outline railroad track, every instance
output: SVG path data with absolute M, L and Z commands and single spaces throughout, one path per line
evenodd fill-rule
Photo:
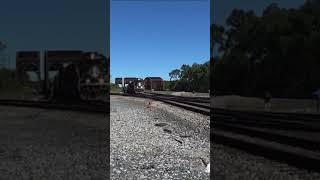
M 281 161 L 303 168 L 315 171 L 320 172 L 320 116 L 315 114 L 305 115 L 307 114 L 287 113 L 248 112 L 213 108 L 211 109 L 209 103 L 205 103 L 203 99 L 194 99 L 168 96 L 162 95 L 137 94 L 133 95 L 123 95 L 146 98 L 160 101 L 206 115 L 210 115 L 210 111 L 212 112 L 211 117 L 211 133 L 212 141 L 238 148 L 253 154 L 257 154 L 274 160 Z M 70 110 L 85 112 L 102 113 L 109 113 L 109 107 L 108 103 L 97 101 L 82 101 L 81 103 L 73 104 L 50 103 L 45 101 L 0 100 L 0 105 L 20 106 L 29 107 L 33 107 L 49 109 Z
M 155 100 L 159 101 L 175 106 L 189 110 L 195 112 L 200 113 L 205 115 L 210 116 L 210 104 L 209 102 L 202 99 L 193 98 L 187 97 L 188 98 L 183 97 L 179 97 L 170 95 L 163 95 L 157 94 L 143 93 L 131 94 L 111 93 L 111 95 L 131 96 L 136 97 L 146 98 Z
M 48 109 L 65 110 L 72 111 L 76 111 L 92 113 L 101 113 L 108 114 L 109 112 L 109 103 L 101 101 L 82 101 L 75 103 L 66 103 L 54 102 L 42 101 L 22 100 L 13 100 L 9 99 L 7 100 L 3 99 L 1 100 L 0 101 L 0 105 L 4 106 L 4 105 L 8 106 L 29 107 L 39 108 Z
M 215 108 L 210 108 L 210 100 L 203 98 L 187 98 L 160 94 L 146 93 L 144 94 L 136 94 L 131 96 L 153 99 L 164 102 L 176 106 L 207 115 L 211 115 L 211 138 L 214 142 L 238 148 L 248 152 L 248 153 L 255 154 L 293 165 L 300 168 L 307 169 L 320 172 L 320 115 L 314 114 L 284 113 L 259 112 L 230 110 Z
M 314 171 L 320 172 L 320 115 L 312 114 L 280 113 L 252 112 L 238 111 L 222 109 L 212 109 L 211 121 L 212 120 L 211 136 L 214 142 L 223 144 L 238 148 L 253 154 L 261 155 L 268 158 L 288 163 L 297 167 Z
M 184 96 L 171 95 L 167 94 L 162 94 L 150 92 L 144 92 L 143 94 L 156 96 L 159 97 L 171 98 L 184 100 L 193 101 L 201 102 L 206 103 L 210 103 L 210 97 L 200 97 Z

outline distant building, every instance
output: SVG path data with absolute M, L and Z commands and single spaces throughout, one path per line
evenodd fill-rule
M 162 78 L 160 77 L 146 77 L 144 81 L 144 86 L 146 90 L 148 90 L 163 91 L 164 89 L 164 82 Z

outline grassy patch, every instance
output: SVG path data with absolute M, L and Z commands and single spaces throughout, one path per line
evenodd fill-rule
M 121 92 L 121 88 L 116 84 L 111 83 L 110 88 L 110 92 L 113 93 L 117 93 Z
M 32 89 L 28 87 L 23 87 L 21 84 L 16 81 L 14 75 L 14 71 L 9 70 L 5 69 L 0 69 L 0 98 L 3 99 L 22 99 L 27 98 L 32 96 Z

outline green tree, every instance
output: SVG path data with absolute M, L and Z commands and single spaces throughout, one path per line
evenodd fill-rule
M 262 16 L 258 16 L 252 11 L 246 11 L 235 8 L 227 19 L 226 27 L 222 28 L 218 25 L 212 25 L 211 34 L 215 34 L 214 43 L 220 46 L 219 50 L 221 51 L 223 55 L 215 58 L 215 62 L 212 71 L 212 88 L 218 91 L 230 92 L 242 95 L 253 96 L 257 96 L 267 89 L 271 90 L 273 95 L 281 97 L 309 97 L 311 92 L 320 85 L 320 80 L 320 52 L 317 47 L 320 42 L 320 0 L 310 0 L 300 7 L 296 9 L 286 9 L 278 7 L 278 5 L 273 3 L 264 9 Z
M 169 75 L 173 76 L 172 77 L 176 77 L 174 81 L 167 82 L 166 87 L 167 88 L 174 91 L 196 91 L 207 92 L 209 89 L 209 73 L 210 63 L 209 61 L 203 64 L 199 64 L 195 63 L 190 66 L 191 65 L 183 64 L 180 69 L 181 70 L 177 69 L 173 70 Z M 178 77 L 172 75 L 179 75 Z
M 180 73 L 181 73 L 179 69 L 174 69 L 176 70 L 173 70 L 169 73 L 170 79 L 171 82 L 171 79 L 175 79 L 176 80 L 180 77 Z

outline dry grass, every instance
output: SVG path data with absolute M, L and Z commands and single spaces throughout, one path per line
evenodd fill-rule
M 0 99 L 29 99 L 33 98 L 32 90 L 28 88 L 2 88 L 0 91 Z

